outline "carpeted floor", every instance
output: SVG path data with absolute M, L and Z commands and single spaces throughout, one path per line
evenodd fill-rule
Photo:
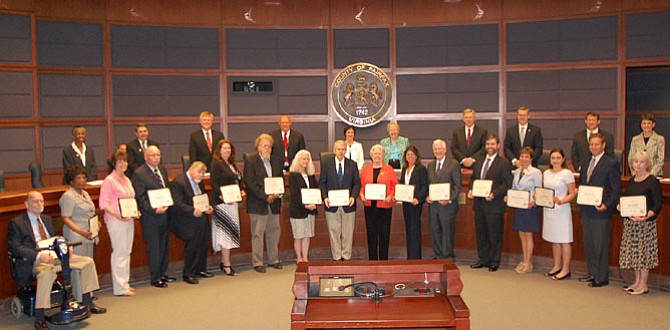
M 490 273 L 484 269 L 474 270 L 459 262 L 464 284 L 463 298 L 470 308 L 472 329 L 667 329 L 670 319 L 670 293 L 653 290 L 644 296 L 629 296 L 621 288 L 621 283 L 610 281 L 610 286 L 599 288 L 590 288 L 574 279 L 557 282 L 544 277 L 542 271 L 538 270 L 532 274 L 518 275 L 510 269 L 502 269 L 495 273 Z M 51 328 L 56 329 L 88 328 L 98 329 L 290 329 L 290 314 L 293 298 L 291 288 L 296 264 L 287 264 L 283 270 L 268 269 L 267 274 L 259 274 L 250 269 L 242 269 L 238 277 L 221 276 L 219 271 L 215 278 L 201 280 L 200 285 L 190 285 L 180 281 L 173 283 L 166 289 L 153 288 L 146 283 L 136 284 L 137 297 L 114 297 L 110 291 L 98 293 L 98 304 L 108 308 L 108 314 L 96 315 L 79 324 Z M 9 315 L 4 315 L 0 321 L 1 329 L 32 329 L 32 320 L 25 317 L 18 320 Z

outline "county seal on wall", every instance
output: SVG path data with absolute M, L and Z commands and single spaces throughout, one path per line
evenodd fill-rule
M 331 87 L 331 98 L 333 102 L 334 109 L 338 116 L 345 122 L 353 126 L 360 127 L 367 127 L 372 126 L 384 119 L 389 112 L 393 95 L 393 90 L 391 80 L 387 74 L 380 68 L 370 63 L 355 63 L 346 67 L 339 72 L 333 81 Z

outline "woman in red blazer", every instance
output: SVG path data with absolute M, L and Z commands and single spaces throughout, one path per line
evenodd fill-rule
M 368 246 L 369 260 L 388 260 L 388 254 L 392 209 L 394 205 L 394 200 L 395 186 L 398 182 L 396 174 L 391 166 L 383 162 L 384 156 L 384 148 L 379 144 L 375 144 L 370 150 L 370 157 L 373 163 L 365 165 L 361 171 L 361 188 L 360 199 L 364 204 Z M 384 198 L 377 196 L 365 195 L 371 193 L 365 189 L 367 184 L 384 184 L 386 190 Z

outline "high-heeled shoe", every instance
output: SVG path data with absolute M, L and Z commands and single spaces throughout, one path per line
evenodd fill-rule
M 552 276 L 552 280 L 557 280 L 561 281 L 559 280 L 569 279 L 571 276 L 571 272 L 568 273 L 561 277 L 560 278 L 557 274 Z
M 552 277 L 558 274 L 563 270 L 561 269 L 559 269 L 553 272 L 550 271 L 544 274 L 544 275 L 548 277 Z
M 220 263 L 220 269 L 228 276 L 236 276 L 238 275 L 236 272 L 232 267 L 233 266 L 227 266 L 222 263 Z M 230 270 L 227 273 L 226 269 Z

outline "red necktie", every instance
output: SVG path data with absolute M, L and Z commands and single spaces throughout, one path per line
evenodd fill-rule
M 211 151 L 212 153 L 212 141 L 210 135 L 210 133 L 208 132 L 206 132 L 206 142 L 210 153 Z
M 467 135 L 467 143 L 469 147 L 471 139 L 472 133 L 471 135 L 471 130 L 469 127 L 467 130 L 468 134 Z
M 284 163 L 288 163 L 288 139 L 287 134 L 285 131 L 283 134 L 283 140 L 285 155 L 284 159 Z
M 37 221 L 38 221 L 39 234 L 40 234 L 42 240 L 49 238 L 49 237 L 43 224 L 40 218 L 38 217 Z

